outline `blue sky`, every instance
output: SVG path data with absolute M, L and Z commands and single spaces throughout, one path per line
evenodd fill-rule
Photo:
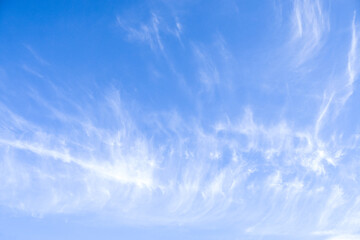
M 360 99 L 358 79 L 360 68 L 360 2 L 355 0 L 231 1 L 0 1 L 0 239 L 237 239 L 242 240 L 299 239 L 360 240 L 360 193 L 359 184 L 360 162 Z

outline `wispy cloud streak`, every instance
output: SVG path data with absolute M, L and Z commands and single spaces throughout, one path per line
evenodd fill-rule
M 306 0 L 295 0 L 294 4 L 292 20 L 292 43 L 298 54 L 296 54 L 296 64 L 300 65 L 315 56 L 317 52 L 321 47 L 323 43 L 326 33 L 330 30 L 330 25 L 327 14 L 323 9 L 319 0 L 314 1 Z

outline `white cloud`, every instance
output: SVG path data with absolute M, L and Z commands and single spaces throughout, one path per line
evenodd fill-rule
M 44 76 L 35 70 L 29 67 L 29 66 L 25 64 L 22 66 L 23 70 L 24 70 L 32 75 L 38 77 L 36 78 L 44 79 Z
M 165 54 L 165 50 L 163 41 L 162 36 L 166 35 L 175 36 L 182 46 L 181 33 L 182 35 L 183 27 L 179 20 L 175 15 L 174 20 L 174 27 L 169 25 L 167 20 L 162 18 L 159 14 L 152 12 L 149 22 L 145 23 L 140 23 L 140 26 L 135 27 L 132 25 L 125 19 L 118 15 L 116 19 L 119 26 L 127 32 L 127 36 L 130 40 L 134 40 L 138 41 L 143 42 L 149 45 L 154 52 L 160 51 L 163 54 Z
M 359 39 L 359 32 L 358 28 L 359 28 L 356 23 L 356 11 L 353 16 L 353 18 L 351 28 L 351 41 L 349 50 L 348 54 L 347 65 L 347 80 L 344 85 L 343 87 L 343 91 L 341 91 L 342 95 L 340 96 L 341 100 L 341 105 L 344 105 L 348 99 L 353 93 L 354 89 L 354 82 L 356 81 L 359 71 L 360 64 L 359 55 L 359 49 L 358 45 Z
M 354 83 L 356 76 L 358 72 L 356 65 L 358 65 L 358 47 L 359 33 L 357 32 L 356 19 L 356 13 L 354 13 L 352 24 L 351 46 L 349 51 L 348 58 L 348 63 L 347 67 L 349 78 L 348 85 L 352 85 Z
M 320 0 L 310 1 L 312 0 L 295 0 L 293 9 L 292 18 L 292 37 L 291 41 L 294 47 L 298 53 L 296 56 L 296 64 L 300 65 L 313 57 L 321 47 L 325 38 L 325 34 L 329 31 L 330 27 L 329 20 L 327 14 L 323 9 Z
M 220 83 L 220 79 L 219 72 L 210 55 L 207 55 L 205 50 L 201 49 L 199 46 L 193 45 L 193 50 L 196 61 L 197 59 L 198 67 L 198 78 L 199 80 L 203 85 L 206 91 L 210 91 L 213 90 L 214 86 L 218 85 Z
M 333 214 L 336 209 L 345 203 L 344 201 L 343 194 L 343 190 L 340 186 L 336 185 L 337 186 L 333 186 L 331 193 L 328 200 L 324 207 L 322 214 L 320 216 L 319 223 L 320 227 L 324 227 L 329 225 L 330 223 L 334 223 L 329 221 Z
M 295 128 L 284 120 L 266 125 L 256 121 L 252 109 L 246 108 L 242 116 L 235 118 L 226 117 L 207 129 L 197 122 L 185 121 L 177 112 L 151 113 L 144 121 L 151 130 L 147 135 L 140 130 L 144 123 L 135 121 L 117 91 L 111 91 L 102 99 L 98 98 L 82 104 L 82 108 L 73 106 L 76 111 L 71 114 L 46 101 L 35 94 L 30 95 L 42 108 L 44 121 L 56 121 L 62 128 L 58 130 L 41 126 L 14 113 L 4 105 L 0 108 L 0 126 L 1 130 L 0 149 L 2 156 L 6 156 L 1 161 L 0 204 L 39 216 L 53 213 L 110 212 L 116 219 L 139 222 L 146 224 L 191 224 L 222 219 L 224 223 L 246 217 L 259 223 L 253 225 L 254 232 L 265 233 L 288 232 L 294 231 L 294 227 L 302 225 L 298 222 L 307 214 L 297 212 L 303 206 L 301 202 L 307 201 L 312 208 L 319 208 L 327 194 L 326 178 L 329 166 L 335 166 L 342 157 L 335 154 L 339 151 L 344 151 L 343 146 L 335 144 L 316 135 L 315 125 L 302 129 Z M 322 215 L 322 225 L 326 230 L 328 217 L 333 215 L 331 211 L 316 214 Z M 303 225 L 310 231 L 317 222 L 313 220 Z M 284 226 L 274 228 L 274 223 L 289 222 Z M 349 220 L 357 217 L 348 215 Z M 331 195 L 329 199 L 337 199 Z
M 49 65 L 49 63 L 36 52 L 30 45 L 26 44 L 24 45 L 26 48 L 31 54 L 40 64 L 45 65 Z
M 160 36 L 159 27 L 160 22 L 158 16 L 154 13 L 152 13 L 151 21 L 147 24 L 141 24 L 139 28 L 134 28 L 130 26 L 123 21 L 120 16 L 117 16 L 117 21 L 118 25 L 126 31 L 128 35 L 129 39 L 132 39 L 141 41 L 146 43 L 149 44 L 152 49 L 153 50 L 160 49 L 161 51 L 165 50 Z
M 349 235 L 343 234 L 345 235 L 340 235 L 331 237 L 326 240 L 360 240 L 360 235 Z

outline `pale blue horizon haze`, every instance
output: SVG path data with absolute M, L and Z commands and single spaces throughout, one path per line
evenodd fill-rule
M 360 95 L 359 82 L 360 60 L 360 0 L 291 0 L 161 1 L 12 1 L 0 1 L 0 239 L 226 239 L 249 240 L 294 239 L 333 240 L 360 240 Z

